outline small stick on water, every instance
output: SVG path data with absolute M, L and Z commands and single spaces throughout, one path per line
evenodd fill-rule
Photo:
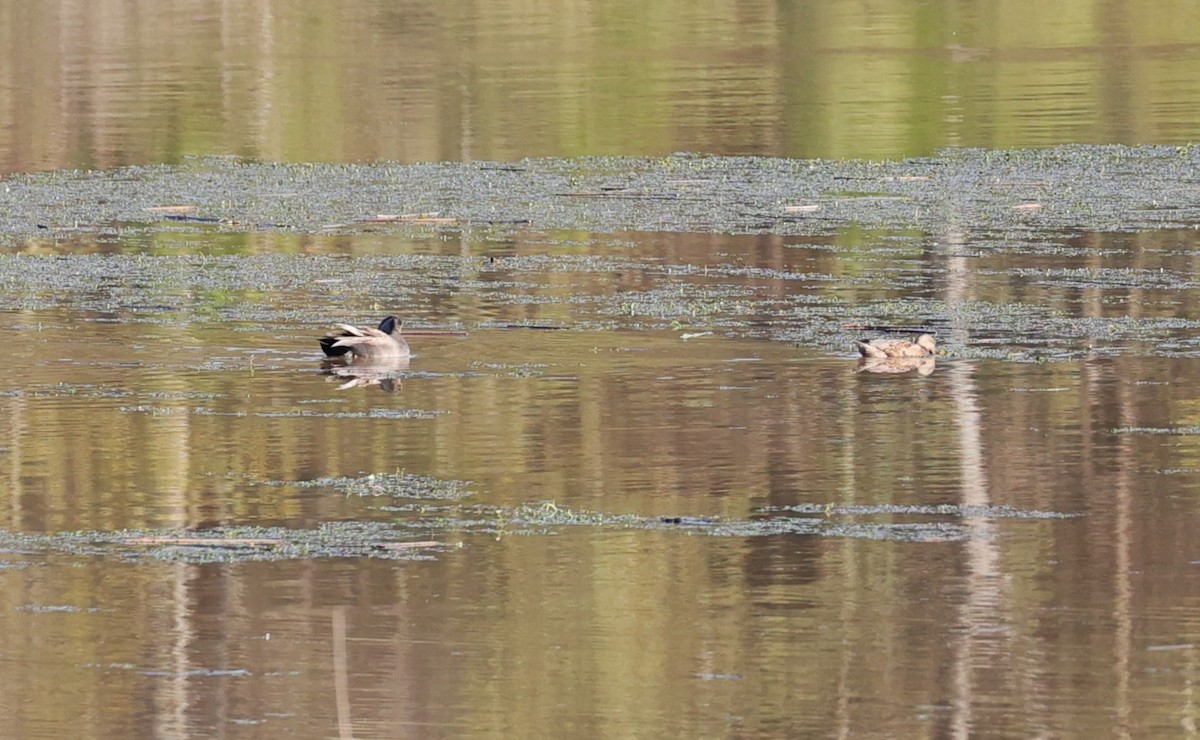
M 914 327 L 891 325 L 861 324 L 852 323 L 845 323 L 841 325 L 843 329 L 862 331 L 878 331 L 891 332 L 914 333 L 923 333 L 936 334 L 938 329 L 931 327 Z
M 402 331 L 405 337 L 420 336 L 468 336 L 468 332 L 463 330 L 410 330 L 406 329 Z
M 443 224 L 456 223 L 459 219 L 451 217 L 441 217 L 439 213 L 433 212 L 429 213 L 391 214 L 380 214 L 370 217 L 359 219 L 357 223 L 397 223 L 420 224 Z
M 271 548 L 285 544 L 282 540 L 266 538 L 208 538 L 157 536 L 126 537 L 121 541 L 127 545 L 170 546 L 228 548 Z M 401 550 L 436 547 L 444 544 L 437 541 L 402 541 L 400 542 L 363 543 L 359 546 L 368 546 L 386 550 Z
M 385 550 L 399 550 L 423 548 L 436 547 L 444 544 L 437 541 L 412 541 L 410 542 L 393 542 L 381 543 L 375 546 Z
M 249 548 L 262 547 L 274 547 L 280 545 L 280 540 L 259 538 L 199 538 L 156 536 L 129 537 L 123 540 L 124 544 L 134 545 L 168 545 L 202 547 L 245 547 Z

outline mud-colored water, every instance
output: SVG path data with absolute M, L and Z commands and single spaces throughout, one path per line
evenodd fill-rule
M 1200 658 L 1200 546 L 1195 535 L 1200 481 L 1200 67 L 1195 4 L 1032 3 L 675 3 L 455 4 L 361 0 L 333 3 L 11 2 L 0 13 L 0 347 L 0 737 L 1026 737 L 1195 735 Z M 335 322 L 374 324 L 390 313 L 404 318 L 415 355 L 405 363 L 325 363 L 316 340 Z M 855 339 L 935 333 L 938 354 L 906 362 L 859 362 Z
M 1124 728 L 1166 733 L 1186 720 L 1200 597 L 1194 487 L 1200 474 L 1200 349 L 1195 343 L 1194 231 L 1040 236 L 1037 249 L 919 246 L 878 235 L 856 247 L 824 238 L 629 233 L 610 236 L 521 232 L 500 242 L 455 228 L 440 234 L 248 235 L 231 253 L 198 225 L 188 243 L 213 243 L 212 253 L 191 252 L 166 230 L 163 254 L 150 253 L 146 234 L 104 245 L 88 238 L 0 254 L 0 335 L 21 359 L 0 367 L 2 561 L 4 710 L 21 736 L 279 734 L 358 736 L 749 735 L 1043 733 Z M 328 367 L 315 341 L 335 319 L 370 323 L 389 311 L 405 316 L 410 330 L 467 330 L 467 336 L 412 336 L 412 361 L 390 367 Z M 852 346 L 862 324 L 924 325 L 937 331 L 940 351 L 921 372 L 861 372 Z
M 1072 143 L 1179 144 L 1200 139 L 1200 11 L 1191 0 L 1161 0 L 1150 7 L 1090 0 L 1063 0 L 1050 7 L 1036 0 L 950 5 L 895 1 L 781 3 L 746 0 L 697 6 L 685 0 L 665 0 L 650 6 L 636 0 L 574 0 L 548 8 L 536 3 L 502 1 L 467 7 L 423 0 L 348 0 L 332 8 L 323 3 L 133 2 L 129 0 L 10 0 L 0 7 L 0 42 L 13 52 L 0 69 L 0 172 L 178 162 L 185 156 L 227 154 L 287 162 L 429 162 L 596 155 L 663 156 L 682 151 L 735 155 L 882 159 L 929 155 L 944 147 L 1026 148 Z

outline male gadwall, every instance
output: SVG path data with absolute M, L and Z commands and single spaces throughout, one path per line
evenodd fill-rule
M 330 334 L 318 340 L 325 354 L 330 357 L 340 357 L 349 353 L 356 359 L 373 361 L 406 358 L 410 355 L 410 348 L 401 334 L 402 323 L 396 316 L 388 316 L 381 321 L 378 328 L 356 327 L 344 324 L 335 324 L 341 331 Z
M 867 341 L 857 340 L 856 344 L 861 355 L 867 358 L 891 358 L 931 356 L 936 354 L 936 345 L 934 337 L 929 334 L 922 334 L 914 341 L 899 339 L 878 339 Z

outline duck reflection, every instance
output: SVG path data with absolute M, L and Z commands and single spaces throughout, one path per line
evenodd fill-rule
M 401 373 L 409 368 L 409 357 L 398 357 L 385 359 L 369 359 L 357 358 L 353 360 L 329 359 L 322 362 L 321 366 L 324 373 L 333 379 L 344 381 L 337 388 L 341 390 L 358 387 L 377 386 L 385 392 L 394 392 L 402 387 Z
M 909 373 L 914 371 L 921 376 L 929 376 L 934 372 L 936 365 L 936 358 L 932 356 L 922 357 L 864 357 L 858 361 L 857 372 L 865 372 L 879 374 L 902 374 Z
M 339 331 L 328 334 L 318 341 L 326 356 L 333 358 L 350 356 L 353 360 L 387 361 L 410 357 L 410 348 L 402 334 L 403 322 L 395 316 L 386 316 L 377 327 L 357 327 L 346 324 L 337 324 Z

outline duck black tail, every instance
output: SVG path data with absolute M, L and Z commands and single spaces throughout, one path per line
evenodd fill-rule
M 333 347 L 334 343 L 341 339 L 340 335 L 322 337 L 319 342 L 326 356 L 331 357 L 339 357 L 344 355 L 349 352 L 351 348 L 347 346 L 339 347 Z

